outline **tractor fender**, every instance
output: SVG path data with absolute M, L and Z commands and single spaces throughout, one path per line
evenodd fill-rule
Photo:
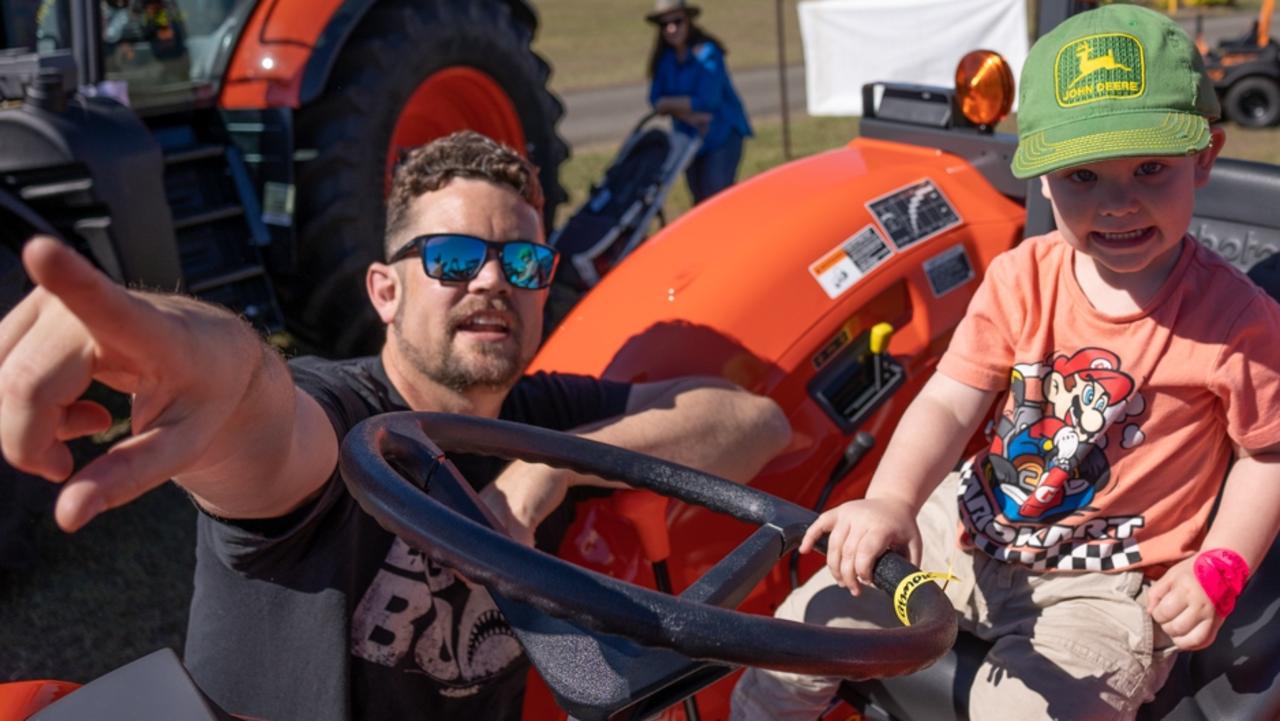
M 377 0 L 345 0 L 328 22 L 317 40 L 303 71 L 298 98 L 298 106 L 306 105 L 319 97 L 327 85 L 337 59 L 351 34 Z M 535 9 L 525 0 L 505 0 L 518 20 L 532 31 L 537 29 L 538 19 Z
M 22 236 L 28 231 L 54 232 L 86 252 L 104 272 L 118 282 L 165 288 L 180 287 L 183 277 L 163 182 L 164 160 L 160 144 L 133 111 L 107 98 L 78 98 L 60 113 L 25 106 L 0 113 L 0 145 L 13 150 L 0 159 L 0 172 L 25 209 L 12 202 L 3 202 L 3 213 L 19 221 Z M 10 228 L 0 235 L 9 236 L 15 232 Z M 45 219 L 37 223 L 33 215 Z

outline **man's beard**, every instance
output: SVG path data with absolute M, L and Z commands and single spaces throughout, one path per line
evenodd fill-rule
M 531 358 L 525 358 L 520 340 L 523 336 L 521 320 L 512 310 L 509 302 L 499 297 L 458 306 L 450 311 L 446 319 L 445 335 L 441 342 L 430 348 L 421 348 L 414 345 L 407 339 L 403 331 L 405 304 L 401 304 L 393 321 L 395 340 L 399 352 L 420 375 L 456 392 L 463 392 L 477 388 L 501 390 L 511 387 L 520 377 Z M 455 352 L 454 340 L 459 326 L 466 317 L 481 310 L 498 310 L 510 313 L 511 325 L 508 332 L 516 342 L 514 349 L 502 348 L 494 344 L 479 344 L 474 347 L 470 359 Z

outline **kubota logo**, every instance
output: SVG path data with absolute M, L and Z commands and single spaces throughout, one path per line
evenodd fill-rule
M 1090 36 L 1069 43 L 1060 49 L 1055 64 L 1055 80 L 1056 100 L 1061 107 L 1070 107 L 1104 99 L 1129 98 L 1140 96 L 1145 89 L 1145 67 L 1143 47 L 1134 36 L 1115 33 Z

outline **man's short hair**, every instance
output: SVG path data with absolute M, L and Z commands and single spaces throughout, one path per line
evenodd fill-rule
M 474 131 L 463 130 L 427 143 L 408 152 L 397 166 L 387 205 L 385 244 L 389 246 L 402 230 L 411 204 L 420 195 L 443 188 L 454 178 L 482 180 L 511 188 L 541 214 L 544 204 L 544 197 L 538 178 L 538 168 L 507 146 Z

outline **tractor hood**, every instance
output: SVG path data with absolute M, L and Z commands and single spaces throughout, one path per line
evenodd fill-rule
M 855 335 L 870 324 L 887 319 L 899 329 L 925 319 L 929 324 L 894 340 L 894 352 L 920 350 L 945 325 L 957 323 L 988 259 L 1020 238 L 1024 214 L 1020 205 L 1001 195 L 966 161 L 931 148 L 860 138 L 847 146 L 784 165 L 729 189 L 692 210 L 642 245 L 584 298 L 548 341 L 534 363 L 535 369 L 601 374 L 619 380 L 640 381 L 693 373 L 721 375 L 762 393 L 798 369 L 817 370 L 839 348 L 829 347 L 841 332 Z

